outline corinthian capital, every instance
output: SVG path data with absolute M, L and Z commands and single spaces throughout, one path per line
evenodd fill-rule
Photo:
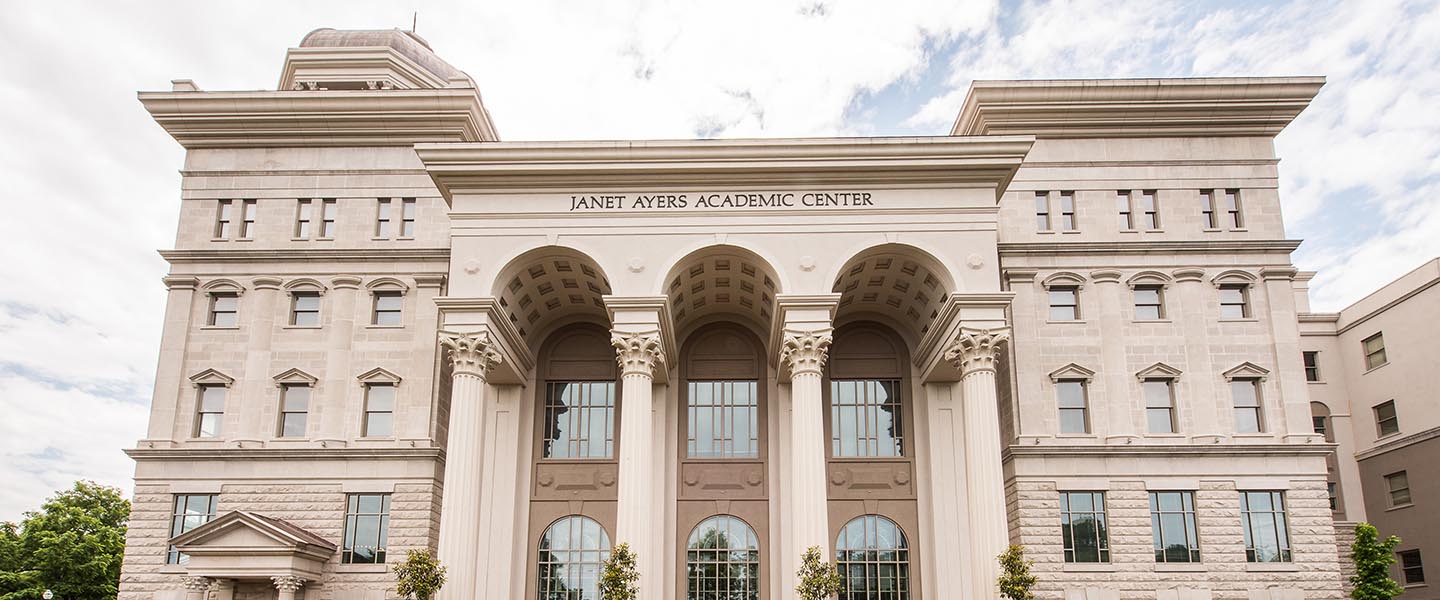
M 1000 355 L 1002 345 L 1009 342 L 1009 328 L 983 329 L 963 328 L 944 353 L 944 358 L 960 370 L 963 376 L 974 372 L 995 370 L 995 364 Z
M 307 581 L 302 578 L 294 576 L 277 576 L 271 578 L 276 590 L 294 592 L 299 591 Z
M 495 343 L 488 332 L 465 334 L 441 331 L 440 340 L 443 347 L 447 349 L 455 373 L 465 373 L 485 378 L 493 367 L 501 362 L 501 355 L 494 349 Z
M 622 371 L 622 376 L 639 375 L 653 377 L 657 370 L 663 368 L 666 360 L 659 331 L 633 332 L 613 331 L 611 341 L 617 353 L 617 361 Z
M 212 581 L 210 578 L 197 576 L 184 576 L 182 579 L 182 586 L 188 590 L 197 591 L 207 591 L 211 588 Z
M 786 330 L 784 334 L 780 356 L 781 364 L 788 368 L 792 376 L 804 373 L 822 374 L 827 357 L 828 349 L 832 342 L 832 337 L 829 330 L 811 331 L 800 331 Z

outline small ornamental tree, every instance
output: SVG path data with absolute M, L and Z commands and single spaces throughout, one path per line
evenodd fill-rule
M 801 564 L 797 572 L 798 583 L 795 590 L 801 600 L 825 600 L 833 597 L 842 590 L 842 578 L 834 565 L 822 558 L 820 550 L 817 546 L 811 546 L 802 554 Z
M 446 582 L 446 569 L 427 548 L 419 550 L 409 550 L 404 561 L 395 565 L 393 570 L 397 578 L 396 593 L 403 597 L 418 600 L 431 600 Z
M 611 552 L 609 557 L 605 562 L 599 585 L 600 600 L 633 600 L 637 597 L 639 588 L 638 583 L 640 576 L 636 568 L 636 556 L 627 543 L 620 543 Z
M 1398 537 L 1390 536 L 1381 542 L 1377 529 L 1369 523 L 1361 522 L 1356 525 L 1355 532 L 1356 536 L 1352 548 L 1356 574 L 1349 579 L 1353 589 L 1350 596 L 1354 600 L 1391 600 L 1403 593 L 1404 589 L 1396 582 L 1390 578 L 1390 566 L 1395 562 L 1394 549 L 1401 541 Z
M 1007 600 L 1034 600 L 1035 596 L 1032 589 L 1039 579 L 1030 573 L 1030 568 L 1034 562 L 1024 559 L 1024 547 L 1020 545 L 1010 545 L 1007 550 L 997 557 L 1003 572 L 997 580 L 1000 595 Z

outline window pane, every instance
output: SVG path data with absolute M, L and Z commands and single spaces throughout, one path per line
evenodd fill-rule
M 1060 433 L 1088 433 L 1087 419 L 1084 409 L 1061 409 L 1059 414 L 1060 422 Z
M 569 516 L 556 521 L 543 534 L 539 544 L 540 550 L 538 558 L 538 598 L 545 600 L 601 600 L 598 591 L 599 576 L 603 561 L 609 558 L 610 540 L 598 523 L 584 516 Z
M 394 386 L 386 384 L 371 384 L 368 389 L 367 402 L 367 410 L 385 412 L 392 411 L 394 407 L 394 398 L 395 390 Z
M 388 437 L 392 435 L 393 429 L 393 413 L 369 413 L 367 416 L 365 436 L 370 437 Z
M 552 382 L 548 384 L 545 409 L 545 419 L 542 443 L 542 457 L 547 458 L 611 458 L 613 452 L 615 395 L 614 382 Z
M 1059 404 L 1062 408 L 1084 408 L 1086 405 L 1084 383 L 1080 381 L 1058 381 L 1056 386 Z
M 848 522 L 836 540 L 835 549 L 838 569 L 844 579 L 841 600 L 909 599 L 909 566 L 908 545 L 904 534 L 894 522 L 882 516 L 866 515 Z
M 200 412 L 223 412 L 227 388 L 216 385 L 207 385 L 202 388 Z
M 900 382 L 895 380 L 833 380 L 830 385 L 831 408 L 832 452 L 835 456 L 848 457 L 864 456 L 875 457 L 903 457 L 903 418 Z
M 1146 411 L 1147 419 L 1147 429 L 1149 433 L 1175 433 L 1171 409 L 1165 408 L 1151 408 Z

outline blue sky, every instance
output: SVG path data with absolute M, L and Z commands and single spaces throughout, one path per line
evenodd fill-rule
M 313 28 L 407 28 L 418 10 L 419 31 L 443 57 L 475 77 L 503 137 L 508 140 L 869 135 L 938 135 L 947 134 L 971 79 L 1265 75 L 1325 75 L 1329 82 L 1306 112 L 1276 139 L 1289 237 L 1307 240 L 1293 258 L 1300 268 L 1319 271 L 1311 294 L 1317 310 L 1337 310 L 1440 252 L 1440 0 L 1214 2 L 1089 0 L 1009 2 L 958 0 L 828 0 L 439 2 L 427 0 L 308 1 L 23 0 L 7 4 L 0 30 L 0 119 L 4 233 L 0 241 L 0 439 L 0 519 L 12 519 L 82 476 L 128 489 L 134 465 L 119 451 L 143 437 L 161 327 L 166 266 L 154 251 L 173 245 L 183 153 L 148 117 L 133 96 L 137 90 L 167 90 L 171 78 L 194 78 L 204 89 L 273 89 L 285 51 Z

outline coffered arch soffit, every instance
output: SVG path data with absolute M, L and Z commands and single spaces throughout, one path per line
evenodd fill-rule
M 781 279 L 772 264 L 753 251 L 739 246 L 719 244 L 693 250 L 675 263 L 665 276 L 663 287 L 677 333 L 684 333 L 721 315 L 737 315 L 746 319 L 761 332 L 768 332 L 775 312 L 775 296 L 782 292 Z
M 581 320 L 609 323 L 603 297 L 612 293 L 610 280 L 594 259 L 579 250 L 562 246 L 546 246 L 522 253 L 511 260 L 498 272 L 492 295 L 497 298 L 502 312 L 531 347 L 536 347 L 542 336 L 559 323 Z
M 887 243 L 862 250 L 845 263 L 834 279 L 832 292 L 841 294 L 837 311 L 836 321 L 848 320 L 859 314 L 884 315 L 888 322 L 898 324 L 905 332 L 904 338 L 921 339 L 942 312 L 951 294 L 957 291 L 953 278 L 943 262 L 927 251 L 909 244 Z

